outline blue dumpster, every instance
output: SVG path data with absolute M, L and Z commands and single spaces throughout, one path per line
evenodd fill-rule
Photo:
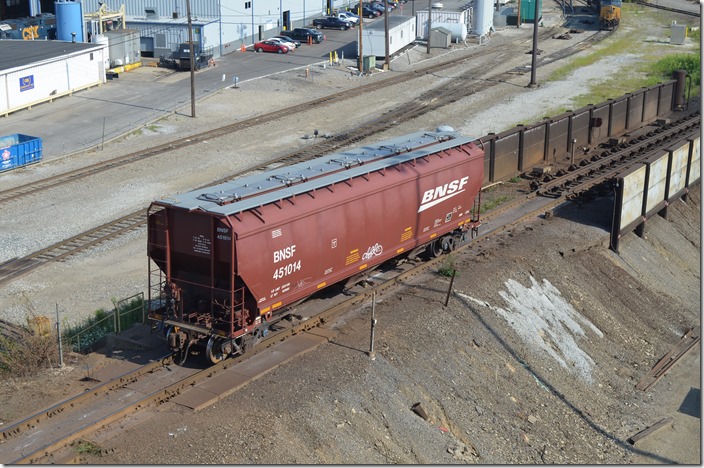
M 42 157 L 42 142 L 41 138 L 20 134 L 5 136 L 0 137 L 0 172 L 23 166 L 41 161 Z

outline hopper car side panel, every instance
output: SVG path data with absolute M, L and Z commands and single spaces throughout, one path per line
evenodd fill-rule
M 265 222 L 254 216 L 243 216 L 241 226 L 233 219 L 233 226 L 238 235 L 238 274 L 256 299 L 260 313 L 266 313 L 312 294 L 321 288 L 354 275 L 457 228 L 470 218 L 470 211 L 481 186 L 483 167 L 483 152 L 474 147 L 471 157 L 459 149 L 427 160 L 419 159 L 415 165 L 404 164 L 298 197 L 293 202 L 261 207 L 261 217 Z M 429 191 L 443 193 L 443 187 L 453 184 L 460 188 L 444 201 L 434 204 L 438 199 L 429 200 L 419 213 L 424 194 Z M 257 230 L 245 234 L 250 225 Z

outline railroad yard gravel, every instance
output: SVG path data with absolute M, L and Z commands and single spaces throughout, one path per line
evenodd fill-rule
M 597 194 L 591 201 L 560 208 L 551 219 L 541 219 L 484 242 L 454 257 L 459 272 L 448 308 L 442 307 L 450 279 L 440 275 L 426 275 L 403 289 L 381 296 L 377 304 L 376 360 L 367 357 L 370 307 L 348 312 L 335 326 L 339 334 L 333 341 L 269 373 L 218 403 L 195 414 L 171 405 L 152 412 L 146 422 L 95 436 L 105 454 L 82 459 L 90 464 L 469 463 L 492 464 L 530 463 L 587 464 L 701 463 L 698 399 L 693 408 L 683 403 L 688 391 L 700 389 L 700 347 L 690 352 L 661 382 L 645 393 L 633 387 L 689 327 L 700 328 L 700 191 L 696 189 L 688 202 L 670 205 L 668 219 L 650 218 L 644 239 L 631 234 L 622 239 L 619 255 L 608 249 L 608 239 L 610 206 L 607 194 Z M 188 190 L 312 143 L 304 135 L 341 133 L 397 107 L 458 72 L 450 69 L 441 76 L 426 76 L 408 85 L 370 93 L 359 99 L 319 107 L 294 121 L 280 120 L 94 176 L 50 191 L 46 199 L 33 196 L 3 205 L 0 262 L 26 254 L 143 207 L 156 198 Z M 177 135 L 183 136 L 377 80 L 451 54 L 462 57 L 462 47 L 428 56 L 420 46 L 394 60 L 391 71 L 358 78 L 343 67 L 313 67 L 307 80 L 303 69 L 241 84 L 198 102 L 198 119 L 176 114 L 105 146 L 102 150 L 2 176 L 8 187 L 169 141 Z M 66 322 L 80 322 L 100 308 L 111 309 L 113 300 L 148 290 L 145 229 L 63 262 L 50 264 L 1 288 L 0 303 L 3 318 L 22 323 L 29 312 L 54 317 L 56 303 Z M 572 106 L 572 99 L 620 70 L 616 67 L 639 61 L 637 46 L 620 60 L 597 61 L 560 81 L 545 81 L 560 62 L 537 69 L 538 89 L 528 89 L 529 73 L 377 135 L 379 140 L 445 124 L 474 137 L 538 120 Z M 115 359 L 94 353 L 75 365 L 51 371 L 34 380 L 0 382 L 0 422 L 7 424 L 41 404 L 82 390 L 81 377 Z M 667 416 L 675 416 L 674 424 L 634 447 L 625 440 Z M 519 34 L 530 40 L 532 28 L 498 30 L 487 45 L 469 47 L 501 47 L 502 41 Z M 135 85 L 162 71 L 145 68 L 123 76 Z M 530 63 L 530 56 L 506 53 L 503 70 Z M 644 37 L 662 34 L 661 22 L 640 23 Z M 540 47 L 544 54 L 571 43 L 549 39 Z M 410 409 L 419 402 L 430 418 L 426 421 Z M 560 15 L 545 4 L 546 20 Z M 488 197 L 504 194 L 500 186 Z M 485 76 L 501 71 L 487 68 Z

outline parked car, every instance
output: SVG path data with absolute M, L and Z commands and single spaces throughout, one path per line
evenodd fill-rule
M 283 31 L 279 34 L 287 36 L 291 38 L 299 41 L 303 43 L 307 43 L 310 36 L 312 42 L 317 44 L 323 41 L 325 37 L 321 32 L 316 29 L 312 28 L 297 28 L 287 31 Z
M 328 17 L 313 19 L 313 25 L 318 28 L 322 29 L 326 28 L 330 28 L 344 30 L 350 29 L 353 25 L 348 21 L 346 21 L 334 16 L 326 16 Z
M 343 20 L 343 21 L 347 21 L 355 25 L 359 23 L 360 19 L 357 15 L 351 12 L 347 11 L 342 11 L 337 14 L 337 17 Z
M 254 50 L 257 52 L 273 52 L 281 54 L 289 52 L 289 48 L 281 43 L 277 41 L 268 40 L 264 40 L 254 44 Z
M 371 8 L 381 12 L 382 14 L 384 11 L 384 6 L 382 3 L 376 2 L 366 4 Z M 389 6 L 387 11 L 392 12 L 393 8 Z
M 388 7 L 392 9 L 392 10 L 396 8 L 398 5 L 391 1 L 387 1 L 387 3 Z M 383 8 L 384 2 L 383 0 L 372 0 L 372 3 L 377 3 L 381 5 Z
M 374 9 L 370 7 L 363 3 L 362 8 L 362 16 L 368 18 L 373 19 L 380 16 L 381 15 L 383 10 L 381 11 Z M 352 8 L 352 12 L 353 11 L 357 12 L 359 8 L 359 3 Z
M 281 44 L 285 46 L 292 52 L 294 51 L 296 47 L 294 43 L 289 42 L 277 37 L 272 37 L 267 40 L 272 41 L 273 41 Z
M 292 47 L 297 48 L 301 46 L 301 42 L 294 39 L 288 36 L 284 35 L 278 35 L 271 38 L 274 39 L 279 39 L 283 41 L 286 45 L 291 44 L 292 44 Z

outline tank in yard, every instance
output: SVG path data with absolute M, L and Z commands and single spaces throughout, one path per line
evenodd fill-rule
M 213 362 L 246 349 L 267 331 L 269 324 L 285 313 L 287 307 L 330 285 L 355 276 L 394 257 L 413 251 L 428 243 L 434 255 L 448 249 L 466 229 L 478 227 L 478 206 L 475 202 L 483 181 L 484 152 L 473 140 L 452 132 L 419 132 L 407 136 L 238 179 L 223 184 L 159 200 L 151 205 L 148 218 L 148 255 L 150 259 L 150 318 L 168 330 L 170 347 L 184 359 L 191 345 L 206 343 L 206 355 Z

